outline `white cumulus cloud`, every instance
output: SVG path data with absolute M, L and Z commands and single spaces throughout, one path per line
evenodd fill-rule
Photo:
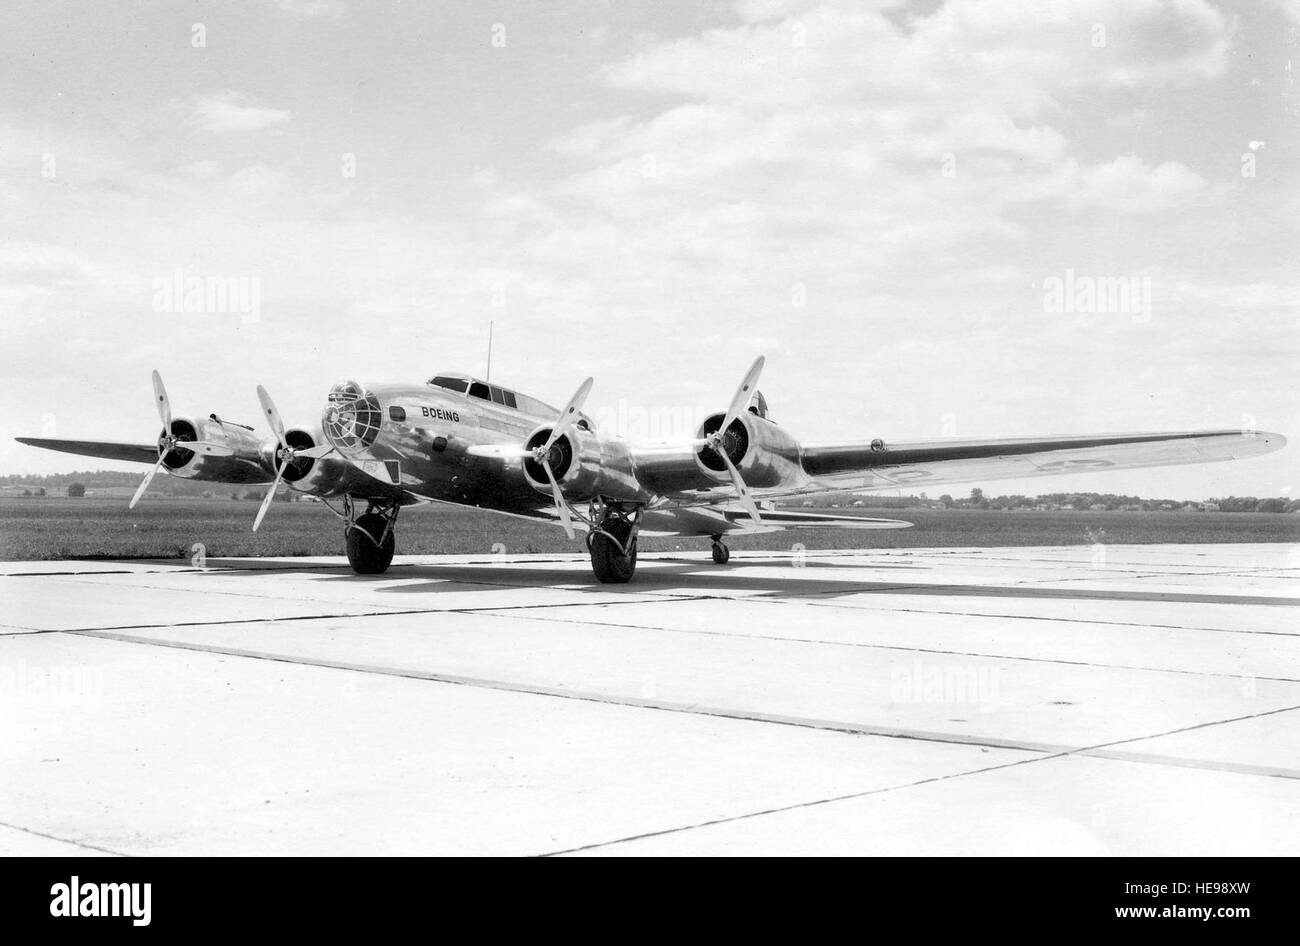
M 195 116 L 203 128 L 215 132 L 254 131 L 289 121 L 292 115 L 289 110 L 270 108 L 252 104 L 241 94 L 230 89 L 199 98 L 194 107 Z

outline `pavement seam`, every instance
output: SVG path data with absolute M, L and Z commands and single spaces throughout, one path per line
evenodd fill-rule
M 1021 740 L 1006 740 L 966 734 L 889 727 L 676 702 L 450 674 L 339 661 L 317 660 L 293 655 L 95 631 L 64 632 L 81 637 L 327 669 L 363 673 L 513 693 L 624 707 L 777 725 L 839 733 L 1039 753 L 1055 756 L 1080 754 L 1137 741 L 1298 709 L 1300 704 L 1224 720 L 1213 720 L 1155 734 L 1081 747 Z M 1201 766 L 1245 774 L 1261 774 L 1207 761 Z M 1269 770 L 1268 774 L 1300 780 L 1300 771 Z M 1124 760 L 1162 764 L 1157 757 L 1143 755 Z
M 797 810 L 821 806 L 949 780 L 1077 755 L 1088 755 L 1120 745 L 1175 735 L 1180 733 L 1292 711 L 1300 709 L 1300 704 L 1243 716 L 1187 726 L 1161 733 L 1129 738 L 1078 749 L 1012 761 L 961 772 L 949 773 L 894 786 L 889 786 L 797 803 L 681 826 L 547 852 L 538 856 L 546 857 L 583 852 L 631 842 L 680 833 Z M 1143 762 L 1140 758 L 1117 759 L 1112 755 L 1099 754 L 1093 757 L 1114 761 Z
M 696 703 L 678 703 L 639 697 L 621 696 L 541 685 L 350 662 L 313 659 L 294 655 L 105 632 L 96 630 L 59 632 L 72 636 L 274 662 L 324 669 L 363 673 L 498 691 L 692 715 L 780 725 L 856 735 L 864 735 L 1036 752 L 1058 751 L 1063 747 L 1053 744 L 991 739 L 960 734 L 868 726 L 846 722 L 707 706 Z
M 1028 662 L 1092 668 L 1175 674 L 1204 677 L 1234 679 L 1248 678 L 1254 680 L 1300 684 L 1300 678 L 1194 670 L 1177 668 L 1094 662 L 1079 660 L 976 652 L 926 647 L 758 634 L 750 634 L 698 629 L 635 624 L 621 624 L 596 620 L 580 622 L 585 626 L 658 631 L 666 633 L 703 635 L 732 640 L 753 640 L 867 649 L 972 657 L 984 659 Z M 576 623 L 563 618 L 523 615 L 511 615 L 523 620 L 531 620 L 550 623 Z
M 131 855 L 85 842 L 73 840 L 11 823 L 0 821 L 0 827 L 8 828 L 17 831 L 46 839 L 79 847 L 119 857 L 130 857 Z
M 814 601 L 805 603 L 810 606 L 856 611 L 873 611 L 960 616 L 1071 623 L 1095 624 L 1108 626 L 1201 631 L 1220 633 L 1233 633 L 1290 637 L 1300 636 L 1293 632 L 1210 627 L 1187 625 L 1154 624 L 1081 618 L 1008 614 L 881 606 L 874 607 L 868 606 L 840 604 L 829 602 Z
M 469 614 L 489 612 L 567 607 L 591 607 L 607 605 L 658 604 L 664 599 L 643 599 L 589 602 L 564 602 L 510 606 L 500 605 L 475 607 L 390 610 L 367 612 L 314 614 L 204 621 L 177 622 L 166 624 L 152 624 L 100 626 L 77 628 L 40 628 L 20 629 L 10 632 L 0 632 L 0 638 L 62 633 L 75 634 L 88 634 L 98 631 L 116 631 L 256 624 L 314 620 L 329 620 L 347 618 L 387 617 L 450 613 Z M 684 597 L 669 599 L 682 601 L 705 600 L 706 596 L 696 598 Z M 12 625 L 0 625 L 4 627 L 16 627 Z

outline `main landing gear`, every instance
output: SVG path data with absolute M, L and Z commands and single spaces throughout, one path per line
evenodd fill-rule
M 719 565 L 724 565 L 728 563 L 730 556 L 729 548 L 723 543 L 721 534 L 712 536 L 712 557 L 714 562 Z
M 373 575 L 384 573 L 390 566 L 395 551 L 395 522 L 401 506 L 370 501 L 366 503 L 364 514 L 357 515 L 358 507 L 349 496 L 344 498 L 344 513 L 338 515 L 346 521 L 345 534 L 346 553 L 350 564 L 356 574 Z
M 635 572 L 637 557 L 637 536 L 640 527 L 642 506 L 598 500 L 592 504 L 590 512 L 592 529 L 588 532 L 586 540 L 595 576 L 600 583 L 627 583 Z

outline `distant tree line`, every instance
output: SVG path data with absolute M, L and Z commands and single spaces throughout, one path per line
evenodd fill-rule
M 794 500 L 795 504 L 806 503 L 816 507 L 839 506 L 857 506 L 876 509 L 912 509 L 919 508 L 1014 510 L 1018 509 L 1079 511 L 1179 511 L 1288 513 L 1300 510 L 1300 499 L 1243 497 L 1213 498 L 1198 502 L 1170 499 L 1152 499 L 1132 495 L 1086 492 L 1054 493 L 1031 496 L 1017 494 L 988 497 L 982 488 L 972 488 L 968 496 L 956 498 L 947 492 L 934 499 L 923 493 L 919 495 L 897 496 L 845 493 L 820 494 L 804 500 Z
M 965 497 L 956 498 L 946 493 L 933 500 L 926 494 L 899 496 L 845 492 L 819 494 L 804 500 L 796 498 L 785 503 L 796 505 L 807 502 L 816 507 L 855 506 L 878 509 L 941 508 L 1008 510 L 1018 509 L 1142 511 L 1179 511 L 1192 507 L 1199 511 L 1289 513 L 1300 509 L 1300 500 L 1283 497 L 1260 498 L 1231 496 L 1190 503 L 1186 500 L 1154 499 L 1128 495 L 1088 492 L 1053 493 L 1030 496 L 1017 494 L 989 497 L 977 486 Z M 20 496 L 33 497 L 66 494 L 74 497 L 111 487 L 137 487 L 141 473 L 108 471 L 81 471 L 40 476 L 9 475 L 0 477 L 0 488 L 22 486 Z M 168 476 L 154 478 L 150 488 L 151 495 L 260 501 L 265 492 L 266 486 L 235 487 Z M 294 495 L 289 489 L 276 499 L 290 500 Z
M 39 476 L 25 475 L 0 475 L 0 487 L 21 487 L 31 496 L 43 495 L 36 490 L 45 489 L 44 495 L 56 496 L 65 494 L 82 496 L 113 487 L 126 487 L 132 490 L 138 485 L 145 469 L 143 464 L 138 472 L 96 471 L 75 471 L 70 473 Z M 150 487 L 150 495 L 156 496 L 204 498 L 213 496 L 214 485 L 220 489 L 222 485 L 162 475 L 155 477 Z M 81 492 L 70 492 L 77 487 Z

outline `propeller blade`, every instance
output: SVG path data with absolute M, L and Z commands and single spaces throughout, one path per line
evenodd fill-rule
M 171 434 L 172 415 L 170 408 L 170 403 L 160 373 L 155 369 L 152 373 L 152 378 L 156 402 L 156 406 L 166 434 Z
M 319 459 L 335 451 L 331 444 L 322 444 L 310 448 L 298 449 L 294 449 L 294 456 L 312 459 Z
M 554 500 L 561 519 L 561 523 L 567 538 L 571 540 L 575 538 L 575 533 L 567 504 L 564 499 L 563 494 L 547 460 L 543 459 L 541 464 L 551 485 Z
M 765 356 L 759 356 L 755 361 L 742 381 L 733 398 L 726 416 L 717 433 L 720 438 L 731 425 L 747 408 L 765 364 Z
M 284 425 L 277 409 L 263 385 L 257 385 L 257 395 L 264 413 L 280 445 L 285 448 L 289 446 L 286 441 Z
M 517 444 L 479 444 L 468 447 L 466 451 L 470 456 L 501 458 L 526 458 L 532 456 L 532 452 Z
M 744 508 L 756 526 L 761 528 L 763 524 L 758 510 L 740 473 L 724 450 L 717 450 L 718 455 L 722 458 L 728 469 L 732 483 Z
M 133 509 L 146 491 L 150 483 L 158 471 L 162 468 L 165 455 L 159 457 L 158 461 L 145 475 L 129 503 L 128 508 Z
M 268 490 L 261 504 L 253 525 L 253 532 L 257 531 L 273 500 L 282 479 L 287 463 L 283 462 L 278 467 L 276 476 L 271 486 Z
M 593 377 L 588 377 L 579 387 L 561 414 L 542 450 L 547 452 L 577 419 L 582 406 L 590 392 L 594 382 Z

